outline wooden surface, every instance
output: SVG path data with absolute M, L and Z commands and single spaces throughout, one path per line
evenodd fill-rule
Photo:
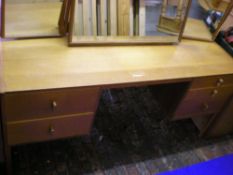
M 222 12 L 224 12 L 226 9 L 229 2 L 227 3 L 223 1 L 222 0 L 222 4 L 221 2 L 218 7 L 214 7 L 214 6 L 211 2 L 210 0 L 198 0 L 198 2 L 203 9 L 207 11 L 212 9 L 215 10 Z
M 179 119 L 190 118 L 190 115 L 194 120 L 197 116 L 199 120 L 203 121 L 202 117 L 205 117 L 209 115 L 216 115 L 221 109 L 227 101 L 233 94 L 233 74 L 229 75 L 208 77 L 200 78 L 193 80 L 187 92 L 182 100 L 183 101 L 180 101 L 178 106 L 172 119 L 174 120 Z M 202 124 L 204 123 L 202 122 L 197 122 Z M 193 121 L 197 124 L 196 120 Z M 204 129 L 200 129 L 202 133 L 202 131 Z
M 2 134 L 2 129 L 0 129 L 0 164 L 4 161 L 3 154 L 3 134 L 2 136 L 3 132 Z M 2 118 L 1 113 L 2 115 L 2 110 L 0 107 L 0 118 Z M 2 128 L 2 120 L 0 123 L 0 127 Z M 1 107 L 1 103 L 2 103 L 0 99 L 0 105 Z M 0 167 L 0 171 L 1 173 L 1 169 Z M 1 99 L 1 95 L 0 97 Z
M 210 31 L 204 22 L 204 21 L 192 18 L 188 18 L 186 23 L 183 35 L 183 38 L 193 39 L 203 41 L 213 41 L 211 32 Z
M 192 82 L 192 84 L 190 88 L 192 89 L 196 89 L 211 88 L 226 86 L 232 86 L 233 82 L 233 75 L 230 75 L 226 76 L 217 76 L 205 78 L 201 78 L 197 79 L 196 80 Z
M 233 116 L 232 118 L 233 112 L 233 99 L 232 97 L 229 101 L 229 102 L 225 107 L 223 111 L 222 111 L 220 115 L 215 118 L 210 125 L 210 127 L 205 131 L 207 132 L 203 134 L 209 137 L 211 137 L 220 136 L 225 134 L 232 133 L 233 131 Z
M 205 76 L 225 74 L 233 74 L 233 59 L 221 47 L 214 43 L 193 41 L 185 40 L 178 45 L 156 46 L 129 46 L 107 47 L 75 47 L 71 48 L 67 47 L 67 39 L 39 39 L 37 40 L 28 40 L 1 42 L 2 55 L 1 59 L 2 65 L 1 85 L 0 92 L 2 93 L 7 92 L 33 90 L 73 87 L 92 86 L 96 85 L 101 86 L 114 86 L 118 84 L 124 84 L 148 82 L 155 82 Z
M 70 44 L 70 46 L 95 46 L 102 45 L 107 46 L 131 45 L 138 45 L 157 44 L 163 44 L 161 43 L 170 44 L 174 44 L 179 42 L 177 36 L 99 36 L 95 37 L 85 36 L 72 36 Z
M 51 90 L 45 91 L 27 92 L 6 94 L 3 98 L 4 104 L 4 115 L 8 122 L 16 121 L 20 121 L 38 119 L 54 116 L 61 116 L 82 113 L 95 112 L 99 101 L 100 88 L 80 88 L 62 89 L 50 91 Z M 36 98 L 36 103 L 34 102 Z
M 219 111 L 225 103 L 233 93 L 233 86 L 224 86 L 226 87 L 219 88 L 215 88 L 195 89 L 191 89 L 184 98 L 176 111 L 175 115 L 175 119 L 191 118 L 189 117 L 191 116 L 195 117 L 203 116 L 206 114 L 211 114 L 218 113 Z M 216 90 L 217 94 L 213 96 L 213 94 Z
M 100 103 L 91 136 L 87 137 L 80 137 L 52 142 L 48 142 L 37 144 L 30 144 L 14 147 L 13 152 L 13 162 L 15 175 L 35 174 L 35 172 L 42 175 L 49 174 L 59 174 L 74 175 L 78 174 L 99 175 L 153 175 L 160 172 L 187 166 L 228 154 L 233 153 L 233 135 L 227 135 L 227 136 L 208 140 L 199 138 L 197 129 L 190 120 L 169 123 L 165 124 L 160 122 L 164 116 L 163 112 L 148 88 L 140 87 L 142 88 L 132 88 L 104 90 Z
M 233 8 L 229 15 L 226 19 L 226 21 L 224 21 L 223 26 L 222 24 L 221 30 L 225 30 L 224 31 L 228 29 L 228 28 L 232 26 L 233 22 Z
M 25 143 L 29 143 L 41 141 L 52 140 L 60 138 L 64 138 L 77 136 L 86 135 L 90 134 L 90 129 L 91 131 L 94 115 L 94 113 L 84 113 L 82 114 L 77 114 L 64 116 L 54 117 L 43 119 L 34 120 L 28 121 L 11 122 L 7 123 L 7 131 L 8 145 L 13 145 Z
M 118 35 L 123 36 L 128 36 L 130 33 L 130 7 L 131 5 L 130 0 L 118 0 Z
M 26 4 L 22 3 L 18 4 L 6 4 L 5 25 L 5 36 L 10 38 L 27 37 L 31 37 L 54 36 L 59 36 L 58 27 L 58 23 L 61 7 L 62 6 L 61 2 L 57 2 L 45 3 L 41 2 L 43 3 L 30 3 Z

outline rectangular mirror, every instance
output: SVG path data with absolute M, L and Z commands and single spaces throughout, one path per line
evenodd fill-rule
M 46 37 L 59 36 L 58 22 L 62 5 L 62 0 L 2 0 L 3 5 L 2 16 L 2 34 L 4 38 L 27 38 L 42 37 Z
M 190 9 L 189 16 L 188 16 L 185 28 L 183 35 L 184 38 L 199 40 L 207 41 L 211 41 L 215 40 L 216 37 L 223 26 L 224 23 L 231 11 L 233 7 L 233 1 L 231 0 L 192 0 L 192 3 Z
M 150 44 L 171 43 L 175 43 L 179 42 L 187 15 L 189 4 L 190 6 L 190 0 L 74 0 L 72 5 L 71 16 L 69 43 L 71 46 L 80 45 L 123 44 Z

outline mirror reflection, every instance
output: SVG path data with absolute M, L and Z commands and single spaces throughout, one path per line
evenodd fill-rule
M 184 35 L 183 35 L 185 38 L 189 38 L 208 41 L 212 41 L 214 40 L 216 36 L 218 31 L 222 24 L 224 19 L 224 15 L 227 15 L 228 8 L 230 7 L 231 0 L 192 0 L 192 2 L 189 14 L 185 28 Z
M 183 26 L 187 12 L 187 8 L 189 0 L 75 0 L 73 10 L 72 42 L 96 41 L 103 42 L 107 40 L 110 42 L 111 38 L 115 40 L 120 40 L 123 42 L 131 42 L 132 39 L 135 42 L 142 42 L 147 40 L 150 42 L 164 42 L 162 43 L 171 42 L 177 42 Z
M 156 1 L 145 1 L 147 2 L 146 7 L 146 35 L 164 35 L 168 34 L 173 35 L 178 35 L 181 29 L 181 26 L 184 19 L 185 13 L 185 9 L 187 5 L 187 1 L 183 0 L 158 0 Z
M 6 38 L 35 37 L 58 36 L 59 36 L 58 27 L 58 22 L 61 8 L 62 4 L 61 0 L 5 0 L 5 36 Z

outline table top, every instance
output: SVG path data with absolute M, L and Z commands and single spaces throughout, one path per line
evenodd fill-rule
M 95 86 L 114 86 L 118 84 L 125 84 L 162 81 L 182 79 L 206 76 L 228 74 L 233 74 L 233 59 L 219 46 L 216 43 L 184 40 L 179 45 L 147 46 L 124 46 L 102 47 L 67 47 L 67 38 L 60 38 L 56 39 L 47 39 L 7 41 L 1 43 L 2 54 L 0 60 L 0 93 L 60 88 L 74 87 Z

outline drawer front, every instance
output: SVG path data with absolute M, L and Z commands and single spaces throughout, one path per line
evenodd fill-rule
M 73 114 L 87 112 L 94 112 L 97 106 L 99 98 L 99 88 L 73 88 L 71 89 L 65 89 L 53 90 L 41 91 L 13 93 L 8 94 L 4 95 L 4 114 L 7 121 L 18 121 L 22 120 L 35 119 L 44 117 Z
M 199 89 L 195 89 L 188 91 L 188 93 L 186 95 L 183 100 L 186 101 L 193 101 L 195 103 L 200 101 L 205 102 L 216 100 L 219 101 L 220 99 L 220 101 L 224 100 L 230 96 L 233 92 L 233 86 L 223 86 L 225 87 L 217 88 Z
M 223 111 L 221 111 L 220 115 L 216 116 L 214 120 L 212 120 L 212 121 L 208 128 L 204 134 L 204 135 L 208 137 L 221 136 L 225 134 L 228 134 L 233 132 L 233 99 L 233 95 L 232 98 L 229 100 L 227 105 L 225 106 Z
M 8 122 L 7 125 L 7 135 L 8 143 L 9 145 L 13 145 L 27 143 L 44 141 L 57 139 L 76 136 L 85 135 L 89 134 L 92 126 L 93 119 L 94 114 L 92 113 L 87 113 L 89 114 L 79 115 L 73 115 L 64 117 L 56 118 L 51 118 L 39 120 L 20 122 Z
M 222 76 L 217 76 L 201 78 L 198 78 L 194 80 L 191 86 L 191 89 L 205 88 L 212 87 L 220 87 L 228 85 L 233 85 L 233 75 L 224 75 Z
M 219 102 L 205 102 L 194 103 L 191 101 L 183 101 L 181 105 L 179 106 L 177 111 L 175 113 L 173 120 L 183 119 L 188 118 L 192 118 L 196 116 L 200 116 L 212 113 L 216 113 L 223 105 L 225 103 Z
M 210 113 L 215 113 L 219 111 L 225 103 L 225 102 L 233 93 L 233 86 L 225 86 L 225 87 L 214 89 L 193 90 L 189 91 L 185 98 L 182 101 L 178 106 L 178 107 L 174 115 L 174 120 L 178 119 L 189 118 L 194 116 L 199 115 Z

